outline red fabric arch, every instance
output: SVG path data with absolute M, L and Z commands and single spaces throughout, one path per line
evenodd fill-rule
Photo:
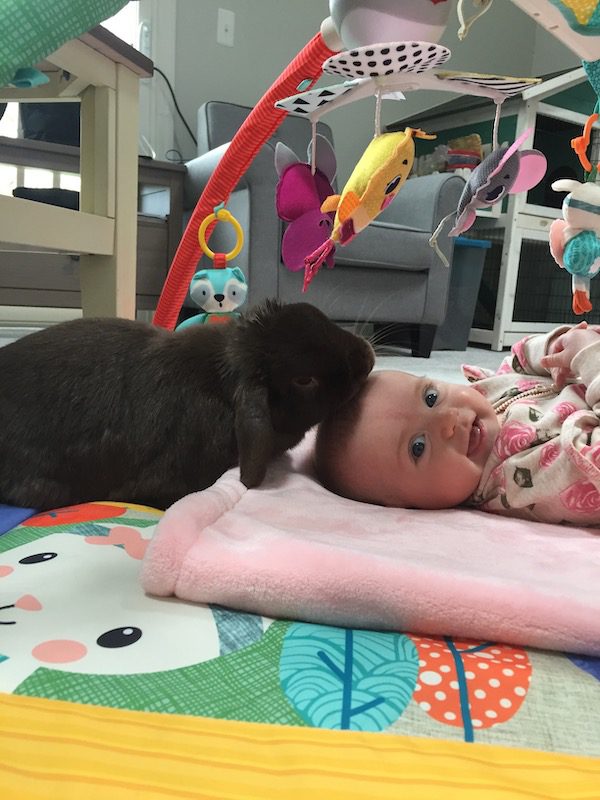
M 199 225 L 206 216 L 213 212 L 214 207 L 228 200 L 230 194 L 262 146 L 278 127 L 286 116 L 286 112 L 273 106 L 276 101 L 296 93 L 301 83 L 309 79 L 311 87 L 321 75 L 323 62 L 335 53 L 326 44 L 320 31 L 303 48 L 258 102 L 236 134 L 206 186 L 189 221 L 175 255 L 161 293 L 153 321 L 154 325 L 170 329 L 174 328 L 190 282 L 201 254 L 197 236 Z M 206 238 L 207 242 L 215 223 L 207 227 Z M 303 90 L 309 87 L 302 85 Z

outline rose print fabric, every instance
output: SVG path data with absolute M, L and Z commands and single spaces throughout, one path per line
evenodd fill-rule
M 573 368 L 580 377 L 579 381 L 549 395 L 520 395 L 537 387 L 553 387 L 550 375 L 539 363 L 551 340 L 569 327 L 562 326 L 547 334 L 527 337 L 514 345 L 496 373 L 475 367 L 463 367 L 464 376 L 494 405 L 513 400 L 500 417 L 501 427 L 479 485 L 470 502 L 486 511 L 541 521 L 600 527 L 600 343 L 588 346 L 574 358 Z

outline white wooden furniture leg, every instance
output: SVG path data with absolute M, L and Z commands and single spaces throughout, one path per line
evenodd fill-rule
M 124 66 L 116 64 L 116 90 L 105 87 L 89 87 L 82 96 L 81 185 L 81 210 L 109 217 L 115 220 L 113 253 L 109 255 L 82 254 L 80 260 L 80 275 L 83 316 L 116 316 L 135 319 L 137 215 L 138 78 Z
M 14 100 L 34 102 L 81 99 L 81 127 L 80 169 L 82 181 L 79 211 L 0 195 L 0 242 L 80 254 L 82 312 L 86 316 L 117 316 L 134 319 L 136 311 L 136 271 L 137 241 L 139 80 L 153 75 L 153 66 L 150 60 L 105 29 L 99 26 L 73 40 L 67 42 L 38 66 L 50 77 L 48 84 L 28 90 L 0 86 L 0 100 Z

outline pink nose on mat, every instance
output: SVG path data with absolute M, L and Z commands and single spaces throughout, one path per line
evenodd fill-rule
M 33 657 L 45 663 L 67 663 L 79 660 L 85 656 L 87 652 L 86 646 L 79 642 L 71 640 L 51 640 L 40 643 L 32 649 L 32 653 Z
M 23 610 L 30 611 L 38 611 L 42 609 L 42 605 L 39 600 L 35 597 L 31 595 L 24 595 L 15 602 L 15 607 Z
M 14 571 L 13 568 L 7 565 L 0 565 L 0 578 L 6 576 L 10 574 Z

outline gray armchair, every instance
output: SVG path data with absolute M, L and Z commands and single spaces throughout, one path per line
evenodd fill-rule
M 290 272 L 281 262 L 281 243 L 284 227 L 275 210 L 275 189 L 278 179 L 274 164 L 274 152 L 277 141 L 282 141 L 304 160 L 311 133 L 308 120 L 288 116 L 272 137 L 261 149 L 229 199 L 227 207 L 241 224 L 245 234 L 245 246 L 235 262 L 244 272 L 249 283 L 248 306 L 273 296 L 285 302 L 307 301 L 321 309 L 332 319 L 341 323 L 373 323 L 376 328 L 383 325 L 393 333 L 395 329 L 409 332 L 413 356 L 429 356 L 437 326 L 445 320 L 450 273 L 427 242 L 442 217 L 455 209 L 464 185 L 463 178 L 450 174 L 440 174 L 410 179 L 387 209 L 348 245 L 336 249 L 334 269 L 323 267 L 304 294 L 302 290 L 303 272 Z M 189 215 L 220 158 L 249 112 L 250 108 L 223 102 L 211 101 L 201 106 L 198 113 L 198 156 L 187 164 L 184 205 Z M 214 252 L 231 250 L 234 244 L 231 226 L 218 224 L 209 241 Z M 454 240 L 442 234 L 438 243 L 451 264 Z M 333 143 L 331 128 L 319 122 L 318 131 Z

